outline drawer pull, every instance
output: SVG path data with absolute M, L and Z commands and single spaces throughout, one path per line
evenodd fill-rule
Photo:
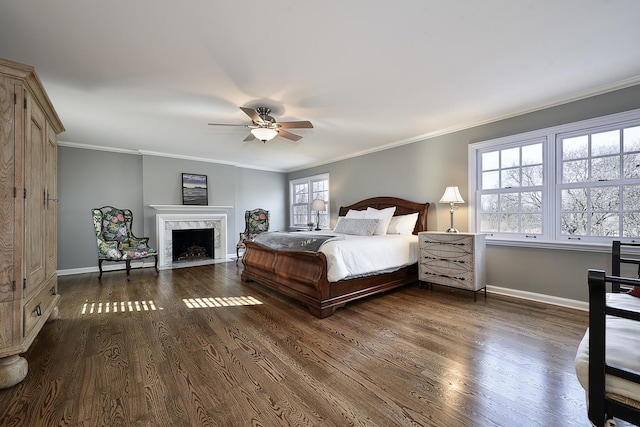
M 469 244 L 467 243 L 449 242 L 433 241 L 427 240 L 426 243 L 438 245 L 442 245 L 459 246 L 465 246 Z
M 35 308 L 33 312 L 38 316 L 42 316 L 42 313 L 40 304 L 38 304 Z
M 462 281 L 466 281 L 469 279 L 468 278 L 460 276 L 455 276 L 451 275 L 441 274 L 429 272 L 423 272 L 424 275 L 428 276 L 446 278 Z
M 427 256 L 424 256 L 425 259 L 429 260 L 444 261 L 454 263 L 460 263 L 462 264 L 468 262 L 464 260 L 460 260 L 445 258 L 439 258 Z
M 53 294 L 55 297 L 56 293 L 56 289 L 55 286 L 52 286 L 50 290 L 52 296 Z

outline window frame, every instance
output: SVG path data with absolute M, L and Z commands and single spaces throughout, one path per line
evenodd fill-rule
M 488 152 L 498 152 L 498 168 L 489 170 L 498 173 L 498 179 L 500 184 L 502 181 L 502 172 L 509 170 L 518 170 L 520 185 L 516 186 L 489 188 L 477 191 L 483 195 L 491 195 L 496 194 L 500 200 L 500 195 L 518 194 L 519 205 L 522 199 L 522 195 L 530 192 L 537 191 L 544 192 L 545 180 L 546 175 L 543 175 L 543 181 L 537 185 L 521 185 L 522 171 L 527 167 L 531 166 L 522 162 L 521 152 L 523 147 L 537 145 L 541 145 L 541 164 L 544 168 L 547 148 L 545 144 L 547 139 L 538 137 L 538 138 L 523 140 L 516 143 L 511 142 L 495 147 L 488 147 L 478 152 L 479 158 L 484 154 Z M 502 167 L 502 151 L 510 150 L 515 148 L 519 148 L 518 162 L 517 166 L 511 165 L 507 167 Z M 504 234 L 510 238 L 535 238 L 542 233 L 528 232 L 523 232 Z M 527 213 L 521 209 L 513 213 L 517 214 L 519 221 Z M 487 170 L 479 170 L 478 174 L 476 178 L 478 182 L 482 182 L 482 174 Z M 544 225 L 544 199 L 541 214 L 542 218 L 541 221 Z M 498 209 L 496 215 L 501 216 L 502 209 Z M 479 217 L 476 223 L 476 229 L 481 221 Z M 503 235 L 497 232 L 494 234 Z
M 562 207 L 561 200 L 562 189 L 567 187 L 560 182 L 562 167 L 561 138 L 569 135 L 590 134 L 640 125 L 640 109 L 628 111 L 508 136 L 469 144 L 468 149 L 468 159 L 469 169 L 468 182 L 469 230 L 473 232 L 479 231 L 480 221 L 479 197 L 482 192 L 478 187 L 481 183 L 480 161 L 482 153 L 527 145 L 535 141 L 543 141 L 543 164 L 542 233 L 534 237 L 517 234 L 487 233 L 487 243 L 496 245 L 561 249 L 589 250 L 601 252 L 603 248 L 610 249 L 611 240 L 619 240 L 633 242 L 640 242 L 640 236 L 628 237 L 619 236 L 611 237 L 591 237 L 578 240 L 570 239 L 568 235 L 561 235 L 561 224 L 560 215 Z M 626 179 L 621 176 L 613 185 L 640 185 L 640 179 Z M 589 186 L 596 187 L 603 184 L 594 180 Z
M 306 211 L 307 219 L 315 224 L 317 216 L 315 212 L 311 210 L 311 205 L 314 199 L 313 184 L 315 182 L 326 181 L 326 188 L 321 192 L 326 194 L 326 211 L 320 213 L 320 217 L 321 229 L 326 229 L 330 228 L 329 222 L 330 214 L 330 174 L 326 173 L 295 179 L 289 181 L 289 227 L 292 229 L 308 229 L 307 223 L 301 224 L 295 224 L 294 208 L 297 206 L 302 206 L 306 205 Z M 308 199 L 307 203 L 295 203 L 294 197 L 295 197 L 294 187 L 297 185 L 303 185 L 307 184 L 308 194 Z

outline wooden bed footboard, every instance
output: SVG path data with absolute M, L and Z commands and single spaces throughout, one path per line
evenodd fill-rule
M 322 302 L 329 297 L 329 285 L 326 274 L 326 258 L 323 253 L 283 251 L 276 251 L 251 242 L 246 242 L 246 250 L 242 259 L 244 267 L 241 277 L 241 281 L 255 281 L 279 291 L 307 305 L 312 313 L 319 317 L 325 317 L 333 313 L 323 310 Z
M 240 279 L 245 282 L 254 281 L 283 293 L 306 305 L 312 314 L 321 318 L 329 316 L 348 302 L 418 281 L 417 263 L 390 273 L 384 273 L 330 283 L 327 278 L 327 257 L 321 252 L 291 251 L 275 250 L 253 242 L 245 241 L 246 247 L 242 260 L 244 268 Z M 415 212 L 420 213 L 413 234 L 426 230 L 426 220 L 429 203 L 417 203 L 393 197 L 378 197 L 364 200 L 353 205 L 340 208 L 339 215 L 345 215 L 349 209 L 361 210 L 370 207 L 381 209 L 396 205 L 396 215 L 404 215 Z
M 285 294 L 305 304 L 313 315 L 322 318 L 329 316 L 348 302 L 370 295 L 408 284 L 417 282 L 417 263 L 391 273 L 381 274 L 346 280 L 330 283 L 327 279 L 327 268 L 326 258 L 323 253 L 284 251 L 276 251 L 252 242 L 246 242 L 246 250 L 243 256 L 244 269 L 240 279 L 245 282 L 254 281 L 267 286 Z

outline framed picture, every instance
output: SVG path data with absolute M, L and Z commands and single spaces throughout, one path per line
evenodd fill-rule
M 183 205 L 208 205 L 208 198 L 207 177 L 206 175 L 202 175 L 186 173 L 182 173 L 182 191 Z

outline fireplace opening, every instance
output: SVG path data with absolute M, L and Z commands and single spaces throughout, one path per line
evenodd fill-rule
M 214 229 L 210 228 L 208 229 L 198 229 L 172 230 L 172 258 L 173 262 L 188 262 L 215 259 L 214 246 Z

